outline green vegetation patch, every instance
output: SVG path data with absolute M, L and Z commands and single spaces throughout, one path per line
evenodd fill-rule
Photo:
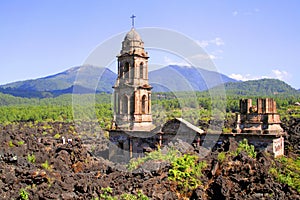
M 300 157 L 297 157 L 297 159 L 290 158 L 284 157 L 283 157 L 276 159 L 279 165 L 271 167 L 269 171 L 276 179 L 278 181 L 281 183 L 286 184 L 291 187 L 295 189 L 299 192 L 300 192 Z
M 21 188 L 19 192 L 19 196 L 21 200 L 29 200 L 29 193 L 25 190 L 27 189 Z
M 18 146 L 20 146 L 24 145 L 25 142 L 22 140 L 21 140 L 17 142 Z
M 45 162 L 41 164 L 41 167 L 47 170 L 51 170 L 52 168 L 52 167 L 48 162 L 48 160 L 45 161 Z
M 121 195 L 115 196 L 112 195 L 113 191 L 112 188 L 108 187 L 104 188 L 101 188 L 101 193 L 99 197 L 95 197 L 91 199 L 94 200 L 149 200 L 149 198 L 145 195 L 144 195 L 142 191 L 138 191 L 136 195 L 134 194 L 125 193 Z
M 168 162 L 170 162 L 174 161 L 180 154 L 180 152 L 174 149 L 167 149 L 169 150 L 165 153 L 163 153 L 161 149 L 158 147 L 159 148 L 155 151 L 148 153 L 143 157 L 139 158 L 135 158 L 131 159 L 127 167 L 129 170 L 133 170 L 137 168 L 143 163 L 149 160 L 170 161 Z
M 28 154 L 27 157 L 27 161 L 31 163 L 35 163 L 36 159 L 35 155 L 32 153 L 33 154 Z
M 257 151 L 256 153 L 255 148 L 253 145 L 249 145 L 248 142 L 248 140 L 246 139 L 242 139 L 244 140 L 240 141 L 238 147 L 235 152 L 232 153 L 236 156 L 241 152 L 243 151 L 247 153 L 248 156 L 255 159 L 257 155 Z
M 218 161 L 221 163 L 223 163 L 225 161 L 226 157 L 226 152 L 220 152 L 217 157 Z
M 8 142 L 8 146 L 10 147 L 14 147 L 15 146 L 11 140 Z
M 201 185 L 201 183 L 200 178 L 203 176 L 202 171 L 207 165 L 206 161 L 198 162 L 198 157 L 195 155 L 183 154 L 185 155 L 176 158 L 172 163 L 172 167 L 169 171 L 169 175 L 168 176 L 169 180 L 176 182 L 178 186 L 179 191 L 184 194 L 195 189 Z

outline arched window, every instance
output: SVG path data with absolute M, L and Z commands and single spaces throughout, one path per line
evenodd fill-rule
M 146 114 L 148 112 L 147 105 L 147 101 L 146 103 L 147 99 L 146 95 L 143 95 L 142 100 L 142 114 Z
M 140 64 L 140 78 L 144 78 L 144 65 L 142 61 Z
M 134 96 L 133 94 L 130 98 L 130 107 L 129 105 L 130 109 L 129 107 L 130 112 L 128 113 L 133 114 L 134 114 L 134 105 L 135 107 L 134 103 L 135 105 Z
M 122 114 L 128 114 L 128 99 L 126 95 L 124 95 L 122 99 Z
M 130 63 L 126 62 L 124 68 L 124 72 L 123 70 L 124 76 L 123 77 L 127 79 L 129 78 L 129 64 Z
M 119 102 L 120 104 L 119 100 L 119 96 L 118 93 L 115 93 L 114 99 L 115 111 L 118 115 L 120 112 L 120 107 Z
M 122 76 L 123 70 L 122 72 L 123 68 L 123 65 L 121 64 L 119 64 L 118 71 L 118 77 L 121 78 Z

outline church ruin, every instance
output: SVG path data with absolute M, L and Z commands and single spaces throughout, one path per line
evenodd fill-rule
M 240 100 L 240 112 L 236 116 L 236 121 L 235 128 L 232 133 L 221 133 L 217 134 L 204 131 L 181 118 L 171 120 L 160 127 L 156 127 L 152 124 L 151 103 L 151 93 L 152 87 L 149 83 L 148 74 L 148 62 L 149 56 L 144 47 L 144 42 L 132 25 L 131 30 L 126 34 L 123 41 L 120 53 L 117 57 L 117 71 L 118 75 L 114 87 L 114 116 L 112 129 L 109 132 L 109 139 L 111 143 L 109 151 L 109 158 L 116 161 L 127 162 L 130 158 L 143 155 L 145 149 L 154 148 L 158 145 L 162 146 L 177 138 L 196 146 L 201 146 L 205 140 L 205 143 L 212 147 L 217 144 L 221 144 L 225 141 L 233 140 L 238 142 L 245 138 L 257 148 L 272 152 L 276 155 L 282 155 L 284 147 L 283 142 L 283 138 L 284 132 L 280 125 L 281 123 L 279 114 L 277 112 L 276 103 L 272 98 L 257 99 L 256 105 L 253 105 L 252 99 L 244 99 Z

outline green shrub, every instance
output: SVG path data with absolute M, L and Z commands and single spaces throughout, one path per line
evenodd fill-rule
M 34 154 L 30 154 L 32 155 L 28 154 L 27 157 L 28 162 L 33 163 L 35 163 L 36 159 Z
M 11 140 L 8 142 L 8 146 L 10 147 L 14 147 L 15 146 Z
M 42 168 L 47 169 L 45 170 L 50 170 L 51 168 L 51 164 L 50 166 L 47 160 L 45 162 L 41 164 Z
M 127 194 L 122 194 L 120 197 L 121 200 L 149 200 L 149 198 L 145 195 L 141 192 L 143 191 L 138 191 L 137 195 L 129 194 L 125 193 Z
M 226 157 L 226 153 L 224 152 L 220 152 L 217 157 L 218 161 L 222 163 L 222 161 L 223 163 Z
M 151 153 L 145 153 L 147 154 L 143 157 L 139 158 L 135 158 L 131 159 L 127 167 L 129 170 L 133 170 L 137 168 L 140 165 L 145 162 L 149 160 L 154 160 L 167 161 L 171 162 L 175 159 L 180 155 L 180 152 L 174 149 L 168 149 L 167 153 L 165 155 L 161 150 L 159 146 L 158 149 L 155 151 L 149 152 Z
M 222 133 L 231 133 L 232 131 L 232 129 L 231 128 L 223 127 L 222 129 Z
M 19 192 L 20 199 L 23 200 L 29 200 L 29 193 L 23 188 L 21 188 Z
M 22 139 L 21 141 L 18 141 L 17 145 L 18 143 L 18 147 L 19 146 L 23 145 L 25 143 Z
M 178 188 L 181 193 L 187 193 L 195 189 L 199 186 L 201 185 L 200 177 L 203 175 L 202 170 L 207 166 L 206 162 L 198 162 L 198 157 L 195 155 L 184 154 L 184 155 L 175 159 L 172 163 L 172 167 L 169 171 L 169 172 L 168 176 L 169 180 L 174 181 L 176 182 L 179 188 Z
M 100 199 L 109 200 L 117 200 L 117 198 L 111 196 L 112 192 L 112 188 L 108 187 L 104 188 L 101 188 L 102 194 L 100 194 Z
M 138 191 L 136 195 L 127 193 L 120 195 L 116 196 L 112 196 L 113 191 L 112 188 L 108 187 L 104 188 L 101 188 L 101 190 L 102 194 L 100 194 L 100 198 L 96 197 L 93 197 L 92 200 L 100 200 L 98 199 L 105 200 L 138 200 L 149 200 L 149 198 L 145 195 L 144 195 L 142 191 Z
M 240 141 L 237 149 L 234 153 L 234 155 L 238 155 L 239 153 L 243 151 L 247 153 L 248 156 L 252 158 L 256 158 L 257 152 L 256 152 L 254 147 L 253 145 L 249 145 L 248 142 L 248 140 L 246 139 L 242 139 L 244 140 Z
M 56 139 L 58 139 L 62 136 L 61 135 L 57 133 L 57 134 L 54 135 L 55 140 Z

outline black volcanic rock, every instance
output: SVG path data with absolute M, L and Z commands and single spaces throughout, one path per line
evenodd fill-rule
M 84 137 L 79 138 L 77 134 L 69 132 L 74 124 L 54 122 L 50 123 L 39 123 L 34 125 L 27 123 L 12 124 L 0 126 L 0 176 L 0 199 L 21 199 L 20 194 L 21 187 L 27 191 L 30 199 L 93 199 L 103 194 L 102 188 L 112 187 L 112 196 L 119 196 L 124 193 L 137 194 L 137 191 L 141 191 L 151 199 L 184 199 L 179 193 L 176 184 L 168 179 L 168 174 L 171 164 L 165 161 L 157 160 L 149 160 L 140 166 L 139 170 L 132 173 L 121 169 L 119 165 L 113 164 L 103 158 L 93 157 L 89 152 L 91 141 L 86 142 Z M 203 184 L 187 195 L 192 199 L 299 199 L 299 193 L 286 185 L 279 183 L 270 175 L 269 170 L 275 160 L 269 155 L 262 152 L 257 154 L 256 159 L 251 158 L 243 151 L 236 156 L 229 154 L 223 162 L 219 163 L 217 152 L 211 152 L 206 158 L 199 158 L 207 162 L 207 168 L 203 171 L 203 175 L 200 179 Z M 61 140 L 53 137 L 58 133 L 67 138 L 73 138 L 72 144 L 62 144 Z M 36 156 L 36 161 L 31 163 L 28 159 L 28 154 Z M 42 164 L 47 160 L 50 166 L 47 170 Z M 82 123 L 81 126 L 94 126 L 89 123 Z M 10 140 L 15 146 L 8 146 Z M 41 133 L 51 129 L 46 135 Z M 21 139 L 25 144 L 17 144 Z M 92 133 L 85 132 L 90 138 Z M 210 172 L 215 168 L 215 174 Z

